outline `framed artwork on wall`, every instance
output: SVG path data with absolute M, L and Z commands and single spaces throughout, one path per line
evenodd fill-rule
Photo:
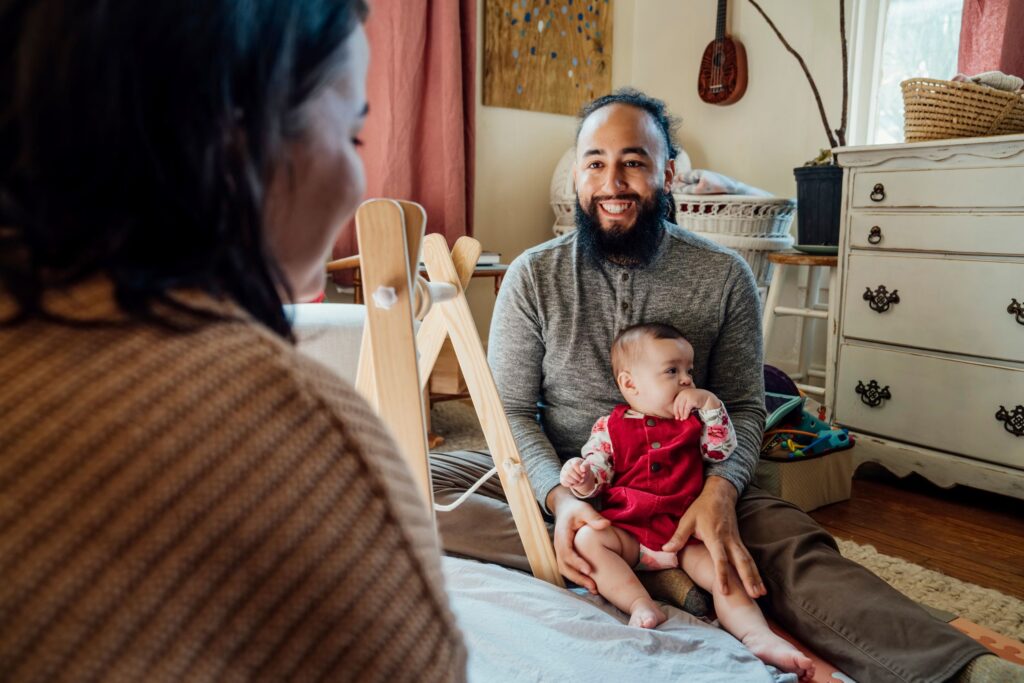
M 575 115 L 586 102 L 611 91 L 612 21 L 613 0 L 485 0 L 483 63 L 483 105 Z

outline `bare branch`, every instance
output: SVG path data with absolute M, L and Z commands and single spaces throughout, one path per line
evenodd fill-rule
M 840 24 L 842 59 L 843 94 L 841 116 L 841 123 L 839 129 L 835 131 L 838 139 L 839 145 L 843 147 L 846 143 L 847 114 L 848 106 L 848 48 L 845 18 L 845 0 L 839 0 Z
M 795 57 L 802 68 L 807 78 L 818 106 L 819 112 L 830 143 L 831 148 L 839 146 L 831 128 L 830 128 L 819 91 L 813 78 L 803 58 L 787 41 L 776 26 L 755 0 L 748 0 L 762 16 L 778 37 L 788 51 Z

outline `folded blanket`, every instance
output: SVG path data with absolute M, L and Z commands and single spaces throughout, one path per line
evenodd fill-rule
M 970 76 L 963 74 L 958 74 L 951 80 L 960 82 L 967 81 L 972 82 L 1005 91 L 1015 92 L 1021 89 L 1024 84 L 1024 78 L 1013 75 L 1009 75 L 999 71 L 989 71 Z

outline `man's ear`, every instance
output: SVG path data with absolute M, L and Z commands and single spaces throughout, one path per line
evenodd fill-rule
M 664 192 L 671 192 L 673 179 L 675 174 L 675 163 L 674 159 L 671 159 L 666 162 L 664 182 Z
M 626 370 L 621 370 L 618 374 L 616 379 L 621 393 L 624 395 L 638 395 L 638 390 L 630 372 Z

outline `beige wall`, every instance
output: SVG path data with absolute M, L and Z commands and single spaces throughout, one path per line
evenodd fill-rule
M 672 111 L 684 120 L 679 136 L 695 167 L 714 169 L 779 195 L 792 196 L 795 191 L 792 168 L 815 156 L 820 148 L 829 146 L 813 96 L 801 69 L 750 3 L 741 0 L 730 3 L 730 32 L 746 46 L 749 68 L 749 84 L 745 96 L 734 105 L 723 107 L 704 104 L 697 95 L 697 73 L 704 48 L 713 37 L 716 6 L 711 2 L 676 2 L 669 0 L 640 0 L 635 6 L 634 27 L 633 85 L 666 101 Z M 838 34 L 838 3 L 833 0 L 761 0 L 760 4 L 808 64 L 822 92 L 827 112 L 834 116 L 841 104 L 841 61 Z
M 474 236 L 481 241 L 484 249 L 501 253 L 503 263 L 507 263 L 526 249 L 554 237 L 550 229 L 555 219 L 548 200 L 551 177 L 558 160 L 573 143 L 577 123 L 575 117 L 503 108 L 482 106 L 482 94 L 483 0 L 478 0 L 476 146 Z M 614 0 L 612 86 L 617 87 L 630 83 L 633 55 L 632 30 L 634 6 L 649 0 Z M 486 340 L 494 297 L 490 279 L 482 279 L 469 288 L 468 295 L 481 336 Z
M 680 138 L 696 167 L 716 170 L 780 195 L 794 196 L 792 169 L 828 145 L 813 97 L 799 66 L 748 2 L 741 0 L 730 3 L 730 32 L 746 46 L 750 78 L 747 94 L 733 106 L 721 107 L 702 103 L 695 88 L 702 50 L 713 39 L 716 3 L 691 0 L 614 0 L 613 86 L 632 85 L 666 101 L 673 113 L 683 119 Z M 482 106 L 478 81 L 475 211 L 475 235 L 486 249 L 500 252 L 505 263 L 527 248 L 550 238 L 554 217 L 548 203 L 549 184 L 556 162 L 572 143 L 576 125 L 574 117 Z M 762 5 L 794 47 L 802 53 L 816 78 L 829 113 L 835 116 L 841 101 L 841 65 L 838 36 L 838 2 L 827 0 L 760 0 Z M 486 340 L 493 300 L 490 280 L 480 280 L 469 289 L 469 298 L 482 334 Z M 478 75 L 481 71 L 483 0 L 478 3 Z

